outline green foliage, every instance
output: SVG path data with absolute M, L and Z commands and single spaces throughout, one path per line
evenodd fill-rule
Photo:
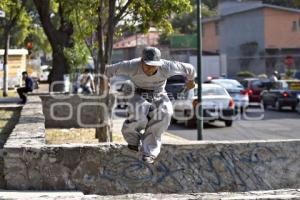
M 172 15 L 177 14 L 182 14 L 191 12 L 192 8 L 189 0 L 154 0 L 150 1 L 144 0 L 133 0 L 129 7 L 127 11 L 132 16 L 123 17 L 122 23 L 126 28 L 130 27 L 132 32 L 137 31 L 146 33 L 152 25 L 164 32 L 169 33 L 173 32 L 173 27 L 169 20 Z M 120 23 L 118 25 L 122 26 Z M 121 29 L 124 30 L 124 28 Z
M 293 8 L 298 8 L 299 10 L 300 6 L 300 0 L 264 0 L 263 3 L 276 5 L 281 6 L 283 6 Z
M 36 24 L 31 28 L 30 32 L 30 36 L 29 34 L 28 40 L 30 39 L 32 41 L 33 45 L 33 51 L 36 51 L 41 50 L 45 53 L 51 53 L 51 47 L 44 32 L 42 27 L 40 25 Z
M 156 0 L 152 1 L 142 0 L 133 0 L 132 2 L 121 16 L 115 23 L 115 32 L 110 34 L 114 35 L 114 39 L 121 37 L 125 31 L 136 32 L 147 32 L 152 25 L 166 33 L 171 33 L 173 30 L 172 25 L 169 20 L 174 13 L 183 14 L 192 10 L 189 0 Z M 98 48 L 98 44 L 96 41 L 96 32 L 99 18 L 98 17 L 98 13 L 99 1 L 95 0 L 87 1 L 81 0 L 68 4 L 66 3 L 71 1 L 64 0 L 67 11 L 69 6 L 73 8 L 69 13 L 69 18 L 74 24 L 74 37 L 76 41 L 83 44 L 85 43 L 88 47 L 90 54 L 95 57 L 95 53 Z M 101 17 L 105 25 L 107 26 L 109 13 L 108 10 L 108 5 L 105 5 L 101 13 Z M 127 1 L 121 0 L 116 8 L 115 17 L 119 14 Z M 104 27 L 104 35 L 107 35 L 107 29 Z
M 241 71 L 237 73 L 238 78 L 239 77 L 248 78 L 255 77 L 255 74 L 249 71 Z
M 5 12 L 5 18 L 0 18 L 0 22 L 3 26 L 0 26 L 0 41 L 4 41 L 4 34 L 5 28 L 9 28 L 10 30 L 9 29 L 11 36 L 10 41 L 10 45 L 13 47 L 20 48 L 24 47 L 24 42 L 25 38 L 29 35 L 30 31 L 30 26 L 32 22 L 30 15 L 26 12 L 25 8 L 21 8 L 21 1 L 19 0 L 1 0 L 0 9 L 1 10 Z M 15 24 L 13 24 L 14 18 L 16 18 Z M 2 42 L 2 48 L 4 48 L 3 44 Z
M 86 46 L 82 43 L 75 43 L 74 47 L 72 48 L 68 48 L 64 49 L 64 54 L 66 57 L 70 68 L 70 72 L 73 73 L 78 69 L 82 69 L 86 67 L 87 63 L 88 63 L 89 53 Z
M 285 77 L 288 79 L 291 78 L 294 72 L 295 71 L 291 69 L 287 69 L 285 73 Z
M 176 15 L 172 20 L 172 25 L 174 28 L 176 33 L 191 34 L 196 33 L 197 28 L 196 23 L 197 25 L 197 6 L 196 4 L 192 2 L 193 3 L 192 8 L 192 12 L 188 13 L 184 13 L 183 15 Z M 202 18 L 205 18 L 215 16 L 217 15 L 216 9 L 210 7 L 209 4 L 202 3 L 201 6 L 201 14 Z

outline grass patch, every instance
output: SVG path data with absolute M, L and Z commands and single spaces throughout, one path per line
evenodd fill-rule
M 16 108 L 12 109 L 0 109 L 0 149 L 2 149 L 6 141 L 13 129 L 17 123 L 19 119 L 20 113 L 20 108 Z M 0 189 L 4 189 L 5 185 L 6 185 L 3 172 L 4 165 L 4 161 L 2 155 L 0 155 Z
M 97 131 L 93 128 L 79 128 L 61 129 L 57 129 L 47 128 L 46 131 L 46 143 L 49 144 L 57 144 L 76 143 L 95 144 L 99 143 L 97 138 L 95 136 Z M 113 134 L 113 141 L 116 142 L 125 142 L 122 135 L 120 134 Z
M 8 90 L 7 96 L 8 95 L 7 97 L 18 97 L 18 94 L 16 90 Z M 0 90 L 0 97 L 3 97 L 3 90 Z
M 19 119 L 20 113 L 20 108 L 15 108 L 13 109 L 0 109 L 0 148 L 2 148 L 8 137 L 17 123 Z

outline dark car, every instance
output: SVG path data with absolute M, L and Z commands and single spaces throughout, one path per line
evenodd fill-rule
M 185 83 L 186 81 L 184 76 L 180 75 L 177 75 L 170 77 L 167 81 L 165 88 L 167 94 L 171 101 L 177 100 L 179 95 L 180 95 L 185 87 Z
M 248 78 L 241 81 L 240 81 L 242 85 L 243 85 L 245 89 L 248 94 L 249 98 L 249 103 L 250 105 L 257 104 L 261 103 L 261 92 L 267 89 L 268 85 L 270 85 L 270 81 L 266 79 L 267 80 L 263 80 L 256 78 Z
M 296 79 L 300 80 L 300 71 L 295 71 L 293 75 L 293 78 Z
M 274 82 L 271 87 L 267 90 L 262 91 L 262 103 L 265 109 L 269 106 L 275 107 L 277 110 L 281 110 L 283 106 L 284 107 L 289 107 L 293 110 L 295 110 L 299 102 L 300 94 L 300 81 L 298 80 L 281 80 Z

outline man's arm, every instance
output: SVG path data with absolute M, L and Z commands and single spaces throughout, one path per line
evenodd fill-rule
M 25 82 L 25 87 L 29 90 L 33 90 L 34 89 L 33 86 L 34 82 L 33 84 L 33 79 L 29 77 L 28 77 Z
M 115 64 L 109 65 L 107 65 L 105 71 L 105 75 L 106 75 L 108 79 L 114 76 L 124 75 L 129 76 L 135 73 L 137 69 L 136 66 L 136 61 L 130 60 L 126 61 L 123 61 Z
M 115 64 L 109 65 L 106 66 L 105 72 L 105 76 L 106 76 L 103 80 L 103 84 L 102 82 L 101 87 L 102 91 L 108 91 L 110 87 L 109 80 L 111 77 L 116 76 L 122 75 L 129 76 L 129 77 L 137 72 L 137 67 L 140 63 L 140 61 L 139 59 L 135 59 L 133 60 L 123 61 Z

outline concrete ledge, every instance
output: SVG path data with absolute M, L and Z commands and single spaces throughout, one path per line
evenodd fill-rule
M 131 153 L 125 146 L 113 144 L 109 145 L 48 145 L 32 147 L 5 148 L 5 175 L 8 189 L 67 190 L 77 189 L 87 193 L 105 194 L 150 193 L 183 193 L 206 192 L 237 192 L 255 190 L 265 190 L 285 188 L 300 188 L 300 162 L 299 158 L 300 146 L 298 141 L 247 143 L 219 144 L 211 143 L 207 144 L 165 145 L 157 161 L 153 166 L 141 161 L 141 154 Z
M 41 100 L 37 97 L 30 97 L 28 102 L 22 110 L 20 122 L 5 145 L 3 154 L 4 158 L 4 173 L 8 189 L 29 190 L 79 190 L 87 194 L 115 195 L 133 193 L 190 193 L 213 192 L 240 192 L 256 190 L 271 190 L 285 188 L 300 188 L 300 140 L 249 141 L 192 142 L 184 144 L 164 144 L 161 153 L 156 162 L 152 165 L 145 163 L 141 160 L 141 153 L 130 152 L 125 145 L 117 144 L 92 144 L 88 145 L 82 144 L 47 145 L 44 138 L 45 128 L 43 122 L 44 118 L 41 114 Z M 34 123 L 35 119 L 38 123 Z
M 10 135 L 5 145 L 4 144 L 4 148 L 11 147 L 19 147 L 28 145 L 31 146 L 37 144 L 45 144 L 45 119 L 43 114 L 42 105 L 41 99 L 37 96 L 32 96 L 28 98 L 28 102 L 24 105 L 20 115 L 19 121 Z

